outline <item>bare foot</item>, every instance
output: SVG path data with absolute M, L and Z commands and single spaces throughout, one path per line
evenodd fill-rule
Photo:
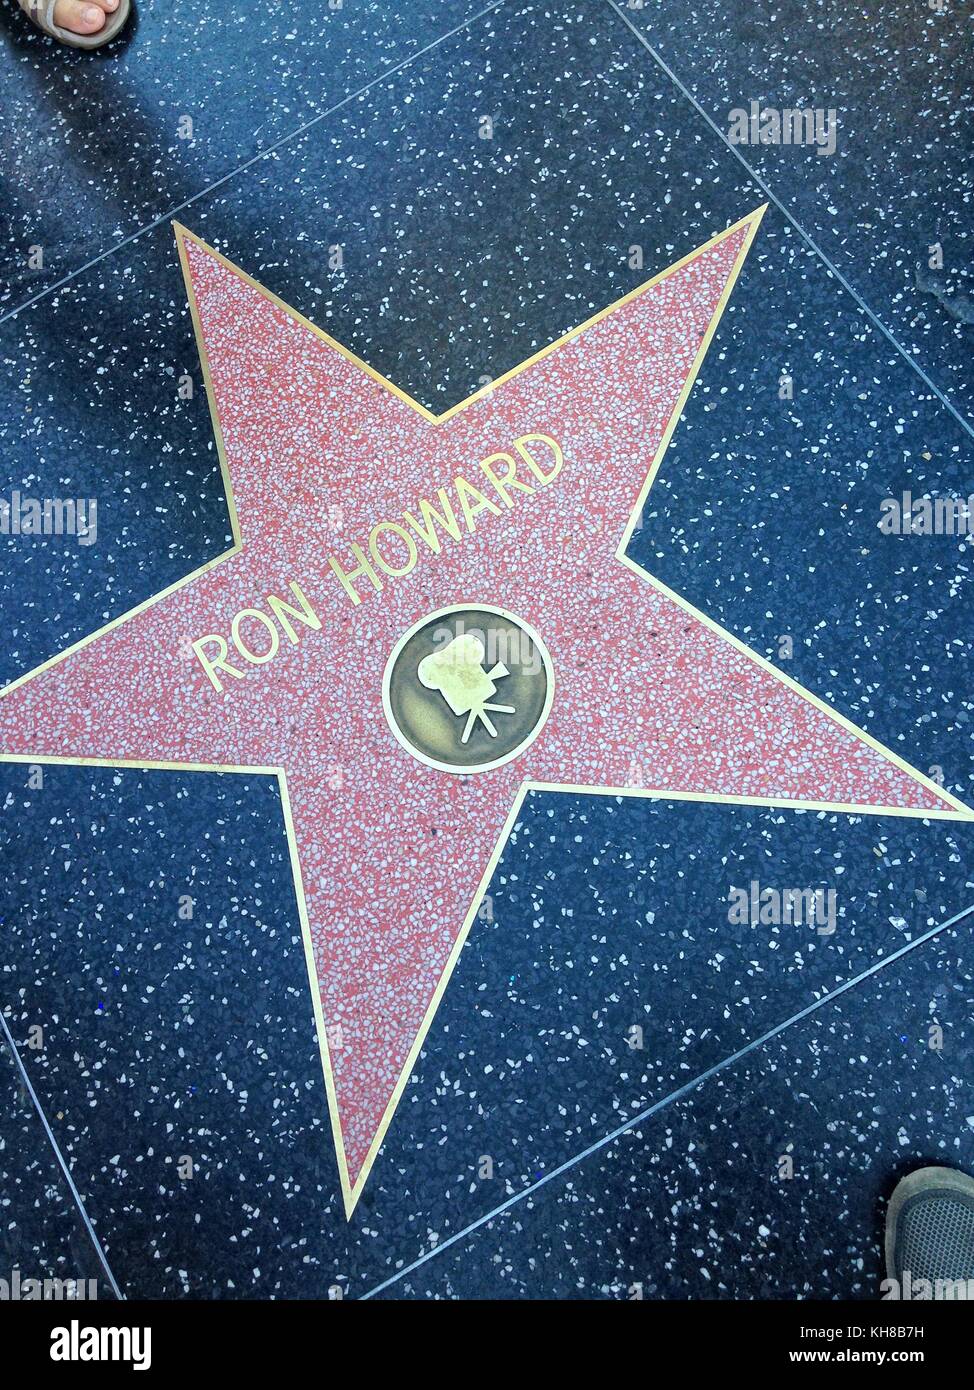
M 119 0 L 57 0 L 54 11 L 54 22 L 58 27 L 80 35 L 92 35 L 101 30 L 106 22 L 106 16 L 118 10 Z

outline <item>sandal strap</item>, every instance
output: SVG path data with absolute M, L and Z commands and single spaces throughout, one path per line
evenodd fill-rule
M 19 0 L 20 7 L 36 27 L 56 38 L 60 38 L 62 32 L 54 22 L 54 13 L 56 0 Z
M 48 0 L 45 7 L 44 0 L 40 0 L 39 9 L 43 11 L 44 18 L 41 26 L 54 37 L 61 39 L 65 36 L 65 31 L 55 24 L 54 19 L 54 13 L 57 0 Z
M 117 11 L 106 15 L 106 23 L 102 30 L 87 36 L 64 30 L 55 24 L 54 15 L 57 0 L 18 0 L 20 8 L 36 27 L 56 40 L 74 47 L 90 48 L 99 47 L 108 42 L 120 31 L 130 12 L 130 0 L 122 0 Z

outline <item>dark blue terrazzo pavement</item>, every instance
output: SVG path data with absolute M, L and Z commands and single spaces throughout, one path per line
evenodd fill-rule
M 974 198 L 974 92 L 971 81 L 974 10 L 956 0 L 866 6 L 827 0 L 762 0 L 730 5 L 710 0 L 689 7 L 672 0 L 618 6 L 724 135 L 731 133 L 730 113 L 756 101 L 761 109 L 815 108 L 836 113 L 835 153 L 819 155 L 811 146 L 764 143 L 737 146 L 740 154 L 865 301 L 906 352 L 969 421 L 974 421 Z M 939 246 L 943 265 L 930 266 Z
M 489 0 L 411 0 L 406 6 L 382 0 L 345 0 L 302 5 L 246 0 L 230 5 L 202 5 L 191 0 L 153 0 L 136 5 L 137 19 L 111 46 L 94 55 L 59 46 L 39 33 L 9 1 L 0 8 L 0 103 L 7 129 L 29 131 L 29 138 L 4 140 L 0 153 L 0 257 L 0 315 L 14 308 L 261 153 L 488 7 Z M 31 267 L 31 247 L 43 247 L 43 265 Z
M 48 767 L 43 791 L 28 791 L 24 766 L 0 767 L 0 1000 L 19 1046 L 36 1021 L 47 1020 L 45 1049 L 21 1052 L 121 1287 L 130 1294 L 201 1297 L 362 1295 L 737 1049 L 974 902 L 969 824 L 533 795 L 492 884 L 493 918 L 476 924 L 351 1226 L 341 1211 L 277 789 L 272 779 Z M 179 212 L 185 224 L 417 397 L 442 410 L 760 204 L 765 196 L 607 3 L 502 4 Z M 766 219 L 653 492 L 632 552 L 647 567 L 776 662 L 781 633 L 796 639 L 784 668 L 962 796 L 971 783 L 969 547 L 937 537 L 878 538 L 872 513 L 888 489 L 971 491 L 971 440 L 773 208 Z M 864 1053 L 919 1026 L 933 978 L 959 1038 L 972 995 L 962 935 L 926 944 L 763 1050 L 761 1060 L 843 1020 L 799 1075 L 819 1100 L 787 1113 L 819 1181 L 771 1196 L 762 1160 L 779 1135 L 761 1098 L 793 1072 L 753 1061 L 662 1111 L 652 1125 L 531 1198 L 537 1217 L 457 1243 L 389 1296 L 621 1296 L 633 1280 L 650 1296 L 806 1294 L 807 1263 L 776 1271 L 741 1256 L 751 1216 L 775 1201 L 765 1225 L 813 1257 L 833 1178 L 850 1199 L 822 1293 L 872 1296 L 868 1262 L 894 1118 L 883 1118 L 874 1166 L 832 1165 L 823 1145 L 833 1099 L 840 1127 L 847 1032 L 862 1027 Z M 224 549 L 227 519 L 172 232 L 161 224 L 0 324 L 1 493 L 98 497 L 99 541 L 0 538 L 1 680 L 13 678 Z M 0 100 L 51 102 L 55 110 L 28 171 L 16 145 L 0 154 L 12 248 L 9 310 L 482 8 L 428 3 L 415 9 L 288 6 L 256 26 L 182 7 L 146 6 L 132 40 L 86 67 L 4 15 Z M 13 1173 L 2 1260 L 73 1265 L 79 1224 L 40 1129 L 20 1103 L 0 1120 L 0 1170 Z M 727 891 L 753 878 L 781 886 L 836 886 L 837 932 L 730 926 Z M 647 1220 L 630 1195 L 670 1151 L 653 1140 L 666 1122 L 711 1165 L 666 1172 L 683 1205 L 669 1224 Z M 706 50 L 700 14 L 682 16 L 687 64 L 744 54 L 763 21 L 753 5 L 712 21 Z M 899 1159 L 937 1150 L 967 1161 L 955 1083 L 938 1091 Z M 875 1067 L 863 1085 L 885 1116 L 902 1112 L 914 1062 L 919 1096 L 950 1058 L 945 1052 Z M 892 242 L 868 226 L 844 268 L 884 319 Z M 960 334 L 926 319 L 922 342 L 955 393 L 966 380 Z M 846 226 L 879 200 L 854 173 L 866 136 L 843 157 Z M 24 236 L 51 242 L 46 271 L 25 276 L 20 258 Z M 747 1134 L 751 1167 L 723 1172 L 733 1133 Z M 730 1135 L 704 1106 L 718 1094 L 744 1118 Z M 172 123 L 198 112 L 196 144 L 178 141 Z M 761 59 L 787 85 L 786 42 Z M 883 110 L 859 101 L 854 120 L 885 128 Z M 780 371 L 793 374 L 794 400 L 778 399 Z M 634 1023 L 646 1031 L 641 1053 L 625 1042 Z M 178 918 L 179 896 L 196 900 L 192 921 Z M 965 185 L 956 160 L 942 197 Z M 196 380 L 192 400 L 177 396 L 183 372 Z M 494 116 L 494 139 L 479 138 L 482 114 Z M 64 100 L 84 73 L 84 100 Z
M 18 1067 L 6 1043 L 0 1039 L 0 1251 L 0 1280 L 4 1281 L 5 1297 L 15 1296 L 18 1276 L 22 1291 L 26 1280 L 84 1281 L 86 1294 L 92 1291 L 87 1281 L 96 1280 L 95 1296 L 101 1300 L 114 1296 L 75 1200 L 45 1136 L 42 1123 L 22 1081 Z
M 969 927 L 943 933 L 787 1031 L 551 1182 L 498 1218 L 383 1290 L 381 1297 L 520 1299 L 879 1299 L 885 1274 L 881 1252 L 887 1199 L 901 1176 L 928 1163 L 974 1172 L 974 952 Z

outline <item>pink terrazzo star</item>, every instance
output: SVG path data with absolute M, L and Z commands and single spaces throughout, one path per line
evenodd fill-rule
M 643 790 L 958 814 L 957 804 L 798 690 L 615 555 L 654 460 L 664 444 L 761 218 L 758 211 L 580 331 L 438 422 L 292 313 L 200 242 L 180 232 L 239 522 L 241 546 L 227 558 L 10 689 L 0 704 L 0 747 L 19 756 L 284 769 L 291 810 L 297 886 L 303 900 L 311 970 L 327 1037 L 326 1076 L 347 1212 L 353 1209 L 472 917 L 493 855 L 526 783 Z M 458 603 L 497 605 L 533 625 L 551 653 L 557 689 L 548 722 L 529 749 L 500 768 L 463 777 L 425 766 L 395 741 L 382 710 L 382 680 L 388 655 L 405 631 L 435 609 Z M 478 462 L 533 430 L 558 440 L 566 460 L 556 482 L 476 516 L 475 530 L 433 552 L 422 547 L 413 570 L 376 591 L 366 580 L 354 607 L 328 560 L 353 568 L 351 545 L 461 475 L 482 485 Z M 229 634 L 232 616 L 275 595 L 294 603 L 289 583 L 296 580 L 321 621 L 320 631 L 296 624 L 297 640 L 216 691 L 190 644 L 205 634 Z M 250 618 L 246 640 L 260 648 L 263 625 Z

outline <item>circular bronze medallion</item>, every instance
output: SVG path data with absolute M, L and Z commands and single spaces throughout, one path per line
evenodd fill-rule
M 485 605 L 460 605 L 436 610 L 410 628 L 397 642 L 386 665 L 383 686 L 383 706 L 394 736 L 412 755 L 429 766 L 454 773 L 475 773 L 498 767 L 519 755 L 538 735 L 549 713 L 554 693 L 554 679 L 550 656 L 538 632 L 509 611 Z

